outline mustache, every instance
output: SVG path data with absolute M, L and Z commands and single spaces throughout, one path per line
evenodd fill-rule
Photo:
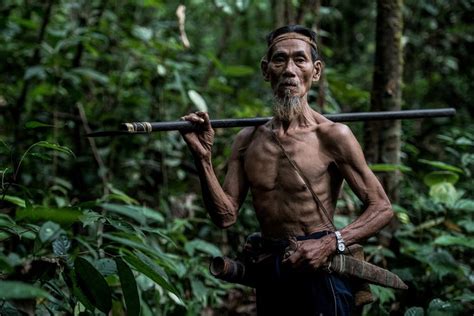
M 293 79 L 284 79 L 278 82 L 278 87 L 285 85 L 296 86 L 298 85 L 298 81 Z

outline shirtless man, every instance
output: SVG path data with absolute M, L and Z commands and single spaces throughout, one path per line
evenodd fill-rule
M 239 209 L 250 187 L 256 215 L 261 227 L 262 236 L 265 240 L 279 241 L 294 237 L 298 238 L 297 249 L 290 257 L 283 260 L 279 255 L 271 266 L 261 270 L 261 280 L 257 284 L 257 309 L 259 315 L 347 315 L 351 313 L 352 301 L 351 285 L 344 278 L 323 272 L 319 268 L 332 255 L 336 253 L 338 244 L 351 245 L 372 236 L 388 223 L 393 215 L 390 202 L 378 180 L 367 166 L 361 147 L 349 128 L 345 125 L 332 122 L 310 108 L 307 98 L 312 83 L 319 80 L 322 68 L 316 45 L 316 34 L 310 30 L 300 26 L 290 25 L 278 29 L 267 35 L 268 51 L 260 63 L 264 79 L 270 82 L 275 100 L 273 119 L 266 124 L 255 128 L 246 128 L 239 132 L 233 145 L 224 184 L 220 185 L 213 170 L 211 155 L 214 133 L 210 125 L 208 114 L 203 112 L 192 113 L 182 118 L 201 126 L 203 132 L 190 132 L 182 135 L 193 154 L 199 173 L 205 205 L 214 223 L 221 228 L 227 228 L 236 222 Z M 272 131 L 309 181 L 312 188 L 329 214 L 333 218 L 338 197 L 344 179 L 364 204 L 364 211 L 354 222 L 340 230 L 337 237 L 330 221 L 316 203 L 311 193 L 272 137 Z

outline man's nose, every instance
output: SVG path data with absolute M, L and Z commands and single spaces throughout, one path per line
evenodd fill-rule
M 291 59 L 289 59 L 285 66 L 283 75 L 285 76 L 292 77 L 296 76 L 296 66 L 293 60 Z

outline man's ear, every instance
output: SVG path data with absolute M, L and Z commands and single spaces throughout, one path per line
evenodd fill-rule
M 313 72 L 312 81 L 315 82 L 319 81 L 322 72 L 323 66 L 322 62 L 320 60 L 316 60 L 313 65 L 314 67 Z
M 261 60 L 260 66 L 262 74 L 263 77 L 265 81 L 269 81 L 268 66 L 268 62 L 265 57 Z

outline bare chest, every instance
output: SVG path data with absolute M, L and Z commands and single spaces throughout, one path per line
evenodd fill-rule
M 256 190 L 261 192 L 270 191 L 283 191 L 287 193 L 295 192 L 300 192 L 306 190 L 304 182 L 290 163 L 278 145 L 271 137 L 270 133 L 260 133 L 249 146 L 245 155 L 244 166 L 248 181 L 252 190 Z M 280 141 L 288 154 L 312 184 L 316 184 L 328 181 L 328 167 L 332 160 L 325 152 L 316 134 L 313 132 L 294 136 L 280 137 Z

